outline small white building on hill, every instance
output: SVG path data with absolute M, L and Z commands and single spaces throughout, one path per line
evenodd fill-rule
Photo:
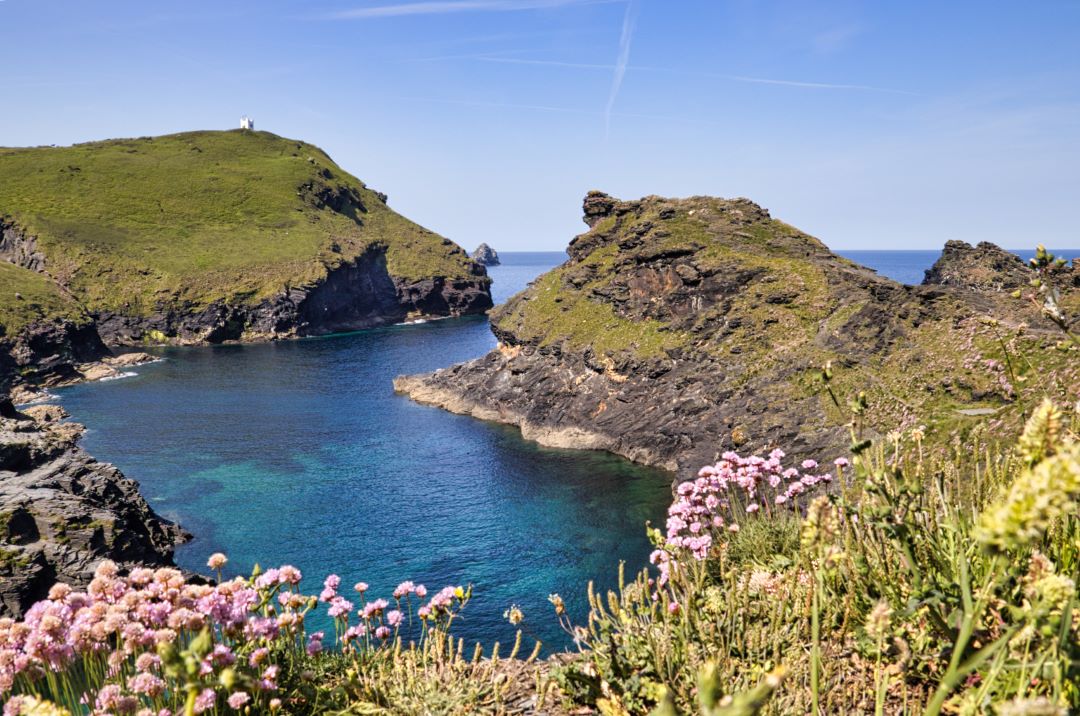
M 254 121 L 251 117 L 243 116 L 240 123 L 240 128 L 244 130 L 254 130 L 255 128 Z

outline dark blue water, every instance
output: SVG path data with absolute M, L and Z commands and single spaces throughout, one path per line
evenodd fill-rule
M 941 254 L 941 250 L 882 251 L 874 250 L 837 251 L 841 255 L 863 265 L 874 269 L 881 275 L 906 284 L 920 284 L 923 280 L 925 270 L 929 269 Z M 1070 259 L 1080 256 L 1080 249 L 1052 250 L 1053 254 Z M 1010 250 L 1026 261 L 1035 255 L 1034 249 Z
M 647 519 L 660 522 L 670 496 L 670 476 L 605 454 L 545 449 L 523 440 L 517 430 L 417 405 L 392 393 L 391 379 L 398 374 L 426 371 L 482 355 L 496 344 L 484 318 L 469 318 L 264 345 L 164 349 L 165 362 L 138 368 L 134 378 L 65 388 L 61 399 L 74 418 L 90 427 L 83 444 L 95 457 L 112 462 L 138 481 L 154 508 L 197 535 L 176 554 L 181 566 L 200 571 L 213 551 L 228 553 L 232 572 L 248 572 L 256 562 L 266 566 L 290 563 L 302 568 L 310 591 L 331 571 L 340 574 L 346 586 L 364 580 L 385 596 L 398 582 L 409 578 L 435 588 L 454 583 L 475 583 L 476 597 L 465 615 L 464 634 L 471 638 L 508 641 L 514 633 L 501 616 L 513 602 L 523 606 L 527 625 L 550 645 L 566 644 L 551 615 L 547 594 L 561 593 L 575 617 L 585 616 L 585 584 L 613 585 L 619 559 L 635 570 L 644 565 L 650 548 L 642 528 Z M 495 301 L 502 302 L 539 274 L 566 259 L 561 253 L 505 254 L 503 266 L 492 268 Z M 917 284 L 940 252 L 842 252 L 898 281 Z

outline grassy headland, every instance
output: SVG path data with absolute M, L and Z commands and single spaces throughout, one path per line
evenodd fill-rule
M 166 136 L 92 142 L 68 147 L 0 148 L 0 213 L 37 240 L 37 248 L 47 257 L 46 270 L 92 311 L 109 310 L 142 316 L 163 304 L 205 305 L 220 299 L 230 303 L 256 302 L 289 286 L 305 285 L 378 243 L 385 246 L 390 275 L 412 282 L 431 277 L 470 278 L 469 257 L 450 242 L 388 209 L 382 196 L 339 167 L 318 147 L 268 133 L 235 130 L 190 132 Z

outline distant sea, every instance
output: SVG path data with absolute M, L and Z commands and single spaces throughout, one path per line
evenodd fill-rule
M 137 481 L 155 509 L 186 527 L 196 538 L 176 552 L 180 566 L 200 571 L 211 552 L 225 551 L 232 575 L 288 562 L 303 569 L 305 589 L 316 592 L 327 573 L 338 573 L 346 586 L 366 580 L 376 595 L 387 595 L 400 580 L 411 579 L 431 587 L 473 582 L 476 596 L 461 623 L 465 637 L 508 643 L 514 636 L 502 613 L 515 602 L 523 608 L 529 630 L 557 648 L 569 643 L 554 621 L 547 595 L 560 592 L 577 620 L 586 614 L 585 586 L 592 579 L 602 588 L 614 586 L 619 560 L 625 560 L 630 573 L 645 566 L 650 548 L 643 526 L 648 519 L 660 525 L 670 496 L 670 476 L 606 454 L 542 448 L 521 438 L 518 430 L 418 405 L 392 392 L 394 375 L 432 370 L 483 355 L 496 344 L 484 318 L 471 317 L 272 344 L 160 349 L 164 362 L 139 367 L 128 379 L 63 388 L 60 398 L 73 417 L 89 427 L 83 445 L 99 459 L 112 462 Z M 537 276 L 566 259 L 564 252 L 503 253 L 503 265 L 490 268 L 495 302 L 503 302 Z M 844 255 L 901 282 L 918 283 L 939 252 L 845 251 Z
M 925 273 L 941 255 L 941 250 L 884 251 L 880 250 L 847 250 L 835 252 L 841 255 L 863 265 L 876 270 L 879 274 L 905 284 L 921 284 Z M 1080 249 L 1051 249 L 1052 253 L 1070 259 L 1080 256 Z M 1031 249 L 1015 250 L 1010 250 L 1026 261 L 1034 256 L 1035 251 Z

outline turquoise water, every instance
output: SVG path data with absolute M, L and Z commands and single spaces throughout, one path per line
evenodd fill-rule
M 384 595 L 405 578 L 435 587 L 472 581 L 477 591 L 463 625 L 466 637 L 507 641 L 514 634 L 501 615 L 514 602 L 524 607 L 527 626 L 551 645 L 567 644 L 551 616 L 548 593 L 562 593 L 574 617 L 585 615 L 585 584 L 613 585 L 619 559 L 635 570 L 643 566 L 650 549 L 642 528 L 647 519 L 660 523 L 670 495 L 670 476 L 605 454 L 545 449 L 521 439 L 517 430 L 417 405 L 392 393 L 391 379 L 398 374 L 430 370 L 482 355 L 496 345 L 485 319 L 476 317 L 271 344 L 161 350 L 167 361 L 137 368 L 135 376 L 123 380 L 75 386 L 62 391 L 62 400 L 74 419 L 90 427 L 83 444 L 95 457 L 114 463 L 137 481 L 155 509 L 197 536 L 177 551 L 179 565 L 199 571 L 212 551 L 228 553 L 232 573 L 248 572 L 256 562 L 268 566 L 292 562 L 306 574 L 305 587 L 314 592 L 327 573 L 338 572 L 347 586 L 363 579 Z M 505 254 L 503 266 L 490 269 L 498 304 L 566 256 L 560 253 Z M 916 284 L 940 252 L 843 252 L 899 281 Z
M 501 615 L 513 602 L 522 605 L 528 626 L 551 645 L 567 644 L 553 617 L 547 594 L 559 592 L 577 617 L 584 617 L 586 581 L 614 585 L 619 559 L 635 570 L 645 565 L 650 548 L 643 532 L 646 520 L 661 521 L 670 495 L 670 476 L 605 454 L 546 449 L 522 440 L 517 430 L 421 406 L 392 393 L 391 380 L 397 374 L 430 370 L 481 355 L 495 346 L 485 318 L 477 317 L 271 344 L 163 350 L 167 361 L 137 368 L 133 378 L 65 388 L 60 399 L 76 420 L 90 427 L 83 444 L 97 458 L 112 462 L 140 482 L 143 493 L 158 512 L 184 526 L 197 537 L 176 552 L 180 566 L 202 571 L 209 553 L 228 553 L 231 571 L 247 572 L 255 565 L 295 564 L 305 573 L 305 587 L 315 592 L 327 573 L 337 572 L 346 586 L 364 580 L 385 597 L 400 580 L 412 579 L 431 588 L 473 582 L 476 596 L 465 612 L 463 636 L 507 642 L 514 634 Z M 566 257 L 561 253 L 506 256 L 504 266 L 492 268 L 497 302 Z

